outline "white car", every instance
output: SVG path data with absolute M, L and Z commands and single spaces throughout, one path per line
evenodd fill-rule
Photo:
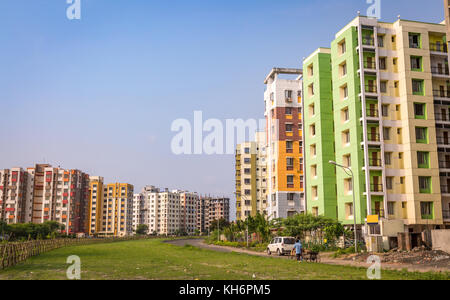
M 296 239 L 292 237 L 275 237 L 268 246 L 267 249 L 267 254 L 270 255 L 273 253 L 275 253 L 279 256 L 286 254 L 290 254 L 293 249 L 294 249 L 294 245 L 296 241 Z

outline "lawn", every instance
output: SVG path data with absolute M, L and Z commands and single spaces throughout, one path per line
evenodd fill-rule
M 257 279 L 347 279 L 366 279 L 366 269 L 350 267 L 308 263 L 300 264 L 292 260 L 252 256 L 246 254 L 230 253 L 221 253 L 189 246 L 181 247 L 164 243 L 160 240 L 139 240 L 133 241 L 68 247 L 55 250 L 30 259 L 16 266 L 0 272 L 0 279 L 66 279 L 66 271 L 68 267 L 66 260 L 68 256 L 77 255 L 81 258 L 81 278 L 86 280 L 95 279 L 106 280 L 129 279 L 193 280 L 251 280 L 254 273 Z M 382 270 L 382 279 L 449 279 L 449 274 L 413 273 Z

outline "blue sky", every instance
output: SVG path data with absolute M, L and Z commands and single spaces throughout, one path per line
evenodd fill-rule
M 65 0 L 0 0 L 0 163 L 0 168 L 19 166 L 28 167 L 37 162 L 46 162 L 66 168 L 77 168 L 113 181 L 131 182 L 137 190 L 148 184 L 172 188 L 179 188 L 232 197 L 234 189 L 234 156 L 174 156 L 170 150 L 170 142 L 174 134 L 170 130 L 171 121 L 180 118 L 192 119 L 194 110 L 202 110 L 205 118 L 263 118 L 263 80 L 272 67 L 300 67 L 301 60 L 319 46 L 328 46 L 335 33 L 356 16 L 358 10 L 364 14 L 368 7 L 365 0 L 295 0 L 226 0 L 177 0 L 173 1 L 129 0 L 82 0 L 82 20 L 67 20 L 65 11 L 68 6 Z M 399 14 L 405 19 L 439 22 L 443 20 L 443 0 L 382 0 L 382 21 L 394 21 Z

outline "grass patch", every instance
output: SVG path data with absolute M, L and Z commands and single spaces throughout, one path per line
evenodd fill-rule
M 257 279 L 277 280 L 285 279 L 289 280 L 314 279 L 366 279 L 366 268 L 308 263 L 300 264 L 292 260 L 254 256 L 238 253 L 221 253 L 189 246 L 180 247 L 164 243 L 160 240 L 140 240 L 108 244 L 98 244 L 68 247 L 55 250 L 30 259 L 14 267 L 0 271 L 0 279 L 66 279 L 67 257 L 71 255 L 78 255 L 81 260 L 81 279 L 117 280 L 122 279 L 202 280 L 251 280 L 254 273 Z M 401 271 L 382 270 L 382 279 L 449 279 L 449 274 L 425 273 L 412 273 Z

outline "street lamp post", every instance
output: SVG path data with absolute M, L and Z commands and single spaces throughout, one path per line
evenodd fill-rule
M 354 237 L 355 249 L 355 253 L 359 252 L 358 251 L 357 242 L 356 222 L 356 204 L 354 188 L 355 189 L 354 175 L 352 170 L 351 169 L 351 168 L 341 165 L 333 161 L 329 161 L 329 163 L 338 167 L 341 167 L 347 174 L 347 175 L 351 175 L 352 181 L 352 185 L 353 205 L 353 209 L 354 229 Z M 349 170 L 350 174 L 348 174 L 347 170 L 348 172 Z M 345 241 L 344 239 L 344 243 L 345 245 Z

